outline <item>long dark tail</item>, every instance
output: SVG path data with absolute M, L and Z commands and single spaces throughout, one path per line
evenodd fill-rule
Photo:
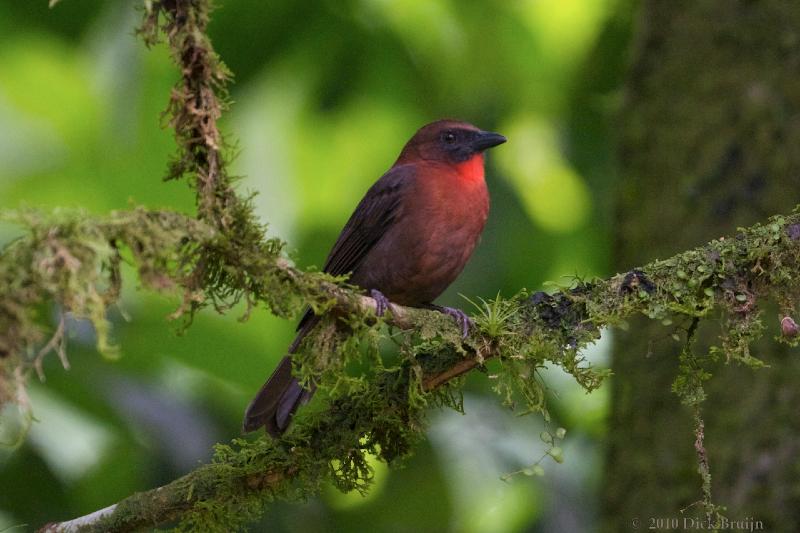
M 279 437 L 288 427 L 292 416 L 299 406 L 307 402 L 313 394 L 313 390 L 305 390 L 292 375 L 292 365 L 291 356 L 286 355 L 281 361 L 276 369 L 251 402 L 246 411 L 243 426 L 245 432 L 254 431 L 263 426 L 272 437 Z
M 282 360 L 248 406 L 244 416 L 243 427 L 243 432 L 252 432 L 263 426 L 272 437 L 276 438 L 283 434 L 289 426 L 294 413 L 300 406 L 308 402 L 314 394 L 314 388 L 304 389 L 292 374 L 292 364 L 291 355 L 287 355 Z M 298 329 L 298 334 L 288 350 L 290 354 L 294 353 L 302 340 L 313 327 L 319 322 L 319 318 L 309 311 L 301 320 Z

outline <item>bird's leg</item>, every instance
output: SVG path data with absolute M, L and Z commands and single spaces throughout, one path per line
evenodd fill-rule
M 370 289 L 370 296 L 375 300 L 376 304 L 376 309 L 375 313 L 377 317 L 382 317 L 388 308 L 389 310 L 390 302 L 386 296 L 376 289 Z
M 462 333 L 462 338 L 466 338 L 470 329 L 473 325 L 473 322 L 465 312 L 459 309 L 444 306 L 440 306 L 433 304 L 427 304 L 426 307 L 430 309 L 438 311 L 454 318 L 461 329 Z

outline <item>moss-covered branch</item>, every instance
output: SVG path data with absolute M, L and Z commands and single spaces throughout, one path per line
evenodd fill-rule
M 459 405 L 459 376 L 483 365 L 487 359 L 497 358 L 496 388 L 509 402 L 516 391 L 530 410 L 544 410 L 544 393 L 537 379 L 537 370 L 549 362 L 564 367 L 589 391 L 598 386 L 603 375 L 586 366 L 579 351 L 599 337 L 600 328 L 624 324 L 625 319 L 640 314 L 665 322 L 716 316 L 726 318 L 718 351 L 729 359 L 757 366 L 759 361 L 749 353 L 749 343 L 762 333 L 759 304 L 769 299 L 787 303 L 797 301 L 800 251 L 800 213 L 782 216 L 703 246 L 605 280 L 581 283 L 551 295 L 522 293 L 511 299 L 487 303 L 476 318 L 477 328 L 462 342 L 458 329 L 448 318 L 427 310 L 393 307 L 389 323 L 407 330 L 398 343 L 403 362 L 387 369 L 378 356 L 368 376 L 347 374 L 343 363 L 366 355 L 356 345 L 374 346 L 370 339 L 377 329 L 367 324 L 375 302 L 316 274 L 299 271 L 277 256 L 266 271 L 249 271 L 250 277 L 262 279 L 265 285 L 282 284 L 286 294 L 299 294 L 301 299 L 347 312 L 339 317 L 361 333 L 344 338 L 330 327 L 314 340 L 328 350 L 307 350 L 301 355 L 302 373 L 316 380 L 323 394 L 322 407 L 302 412 L 293 430 L 281 440 L 236 441 L 232 446 L 218 446 L 215 461 L 164 487 L 132 496 L 101 516 L 93 527 L 103 531 L 125 531 L 180 519 L 185 526 L 231 528 L 256 517 L 266 500 L 300 498 L 318 491 L 322 479 L 332 479 L 344 490 L 365 490 L 371 475 L 366 456 L 372 453 L 390 462 L 409 453 L 424 428 L 426 405 Z M 696 391 L 688 386 L 679 393 L 688 398 Z
M 236 223 L 235 215 L 239 201 L 231 186 L 231 179 L 226 172 L 225 144 L 217 122 L 227 105 L 227 83 L 232 75 L 214 51 L 206 32 L 211 8 L 208 0 L 158 0 L 145 3 L 145 16 L 139 31 L 148 47 L 165 36 L 181 76 L 180 80 L 172 90 L 166 114 L 174 131 L 178 151 L 171 164 L 167 179 L 190 178 L 197 193 L 198 217 L 223 229 L 231 230 Z

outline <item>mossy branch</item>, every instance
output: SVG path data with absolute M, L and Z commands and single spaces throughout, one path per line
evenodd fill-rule
M 286 298 L 328 309 L 339 309 L 339 320 L 346 320 L 358 334 L 345 338 L 330 327 L 314 340 L 328 348 L 303 351 L 300 372 L 319 383 L 324 407 L 301 413 L 295 427 L 280 441 L 237 441 L 231 446 L 219 446 L 215 461 L 162 488 L 131 496 L 98 519 L 99 531 L 120 531 L 182 519 L 184 525 L 227 528 L 255 518 L 264 502 L 276 498 L 293 499 L 315 493 L 323 479 L 331 479 L 344 490 L 365 490 L 372 475 L 366 457 L 370 452 L 389 462 L 408 454 L 423 430 L 427 405 L 458 405 L 459 376 L 495 357 L 500 361 L 495 375 L 498 391 L 511 402 L 515 391 L 524 399 L 525 409 L 544 411 L 543 392 L 536 372 L 548 362 L 564 367 L 589 391 L 599 385 L 604 374 L 586 366 L 580 350 L 598 338 L 602 327 L 623 325 L 627 318 L 642 314 L 664 322 L 720 315 L 726 317 L 719 350 L 730 359 L 758 367 L 759 361 L 749 353 L 749 343 L 762 334 L 759 303 L 771 299 L 783 302 L 797 302 L 800 250 L 800 214 L 792 213 L 740 231 L 735 237 L 715 240 L 702 247 L 606 279 L 580 283 L 551 295 L 520 293 L 516 297 L 488 304 L 476 318 L 477 327 L 463 342 L 453 321 L 432 311 L 394 306 L 387 323 L 406 332 L 397 341 L 403 361 L 396 367 L 384 367 L 380 359 L 367 376 L 344 373 L 344 362 L 364 356 L 358 346 L 374 346 L 374 301 L 321 274 L 301 272 L 278 254 L 249 270 L 246 276 L 262 287 L 274 287 L 276 300 Z M 201 243 L 213 242 L 219 236 L 191 219 L 172 216 L 174 236 L 182 234 L 175 227 L 194 228 L 192 238 Z M 102 225 L 121 243 L 131 246 L 128 233 L 136 223 L 130 214 L 120 215 L 126 221 Z M 34 226 L 38 246 L 53 246 L 46 236 L 63 234 L 65 223 L 48 227 Z M 70 275 L 70 261 L 55 266 L 45 261 L 55 280 Z M 154 257 L 146 242 L 133 241 L 142 258 Z M 181 277 L 168 269 L 155 278 L 179 283 Z M 51 248 L 56 254 L 79 255 L 67 241 L 66 248 Z M 39 256 L 41 249 L 29 249 L 25 256 Z M 32 240 L 21 240 L 13 247 L 19 250 Z M 57 290 L 50 297 L 72 292 Z
M 225 142 L 216 122 L 227 107 L 227 84 L 231 77 L 230 72 L 214 51 L 206 32 L 211 8 L 208 0 L 158 0 L 145 2 L 145 16 L 139 32 L 148 46 L 158 42 L 162 34 L 166 37 L 175 62 L 179 66 L 181 78 L 172 91 L 165 115 L 174 130 L 178 152 L 171 165 L 166 179 L 178 179 L 188 175 L 197 193 L 198 217 L 223 229 L 232 230 L 237 221 L 234 215 L 239 201 L 231 186 L 231 179 L 226 172 Z

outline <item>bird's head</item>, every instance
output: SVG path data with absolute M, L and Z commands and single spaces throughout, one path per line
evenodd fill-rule
M 476 158 L 482 163 L 482 154 L 485 150 L 503 143 L 507 140 L 504 136 L 497 133 L 483 131 L 471 124 L 465 122 L 450 120 L 440 120 L 426 125 L 419 129 L 405 146 L 398 159 L 398 163 L 404 163 L 418 161 L 434 161 L 458 165 L 466 163 Z

